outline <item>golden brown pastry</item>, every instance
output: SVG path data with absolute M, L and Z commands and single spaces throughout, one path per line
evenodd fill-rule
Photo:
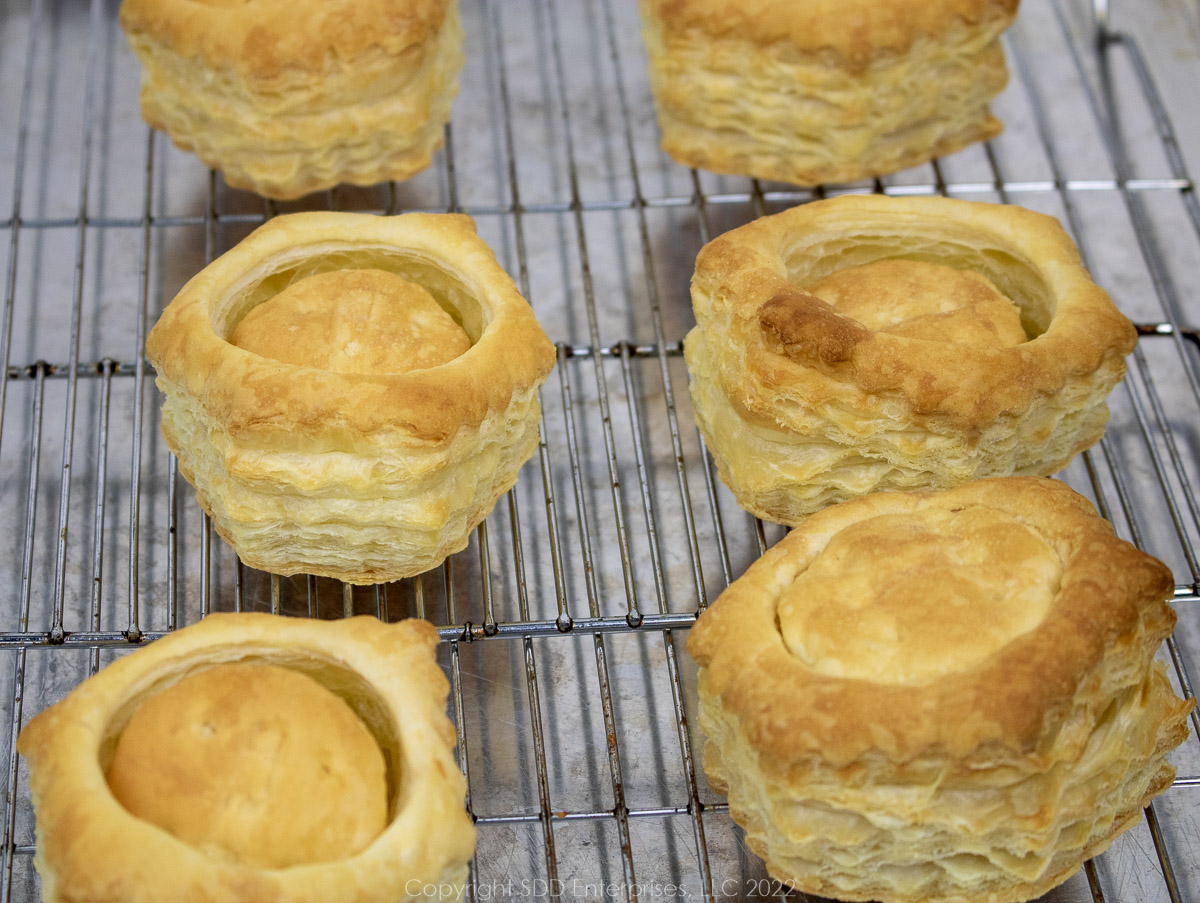
M 697 421 L 724 480 L 744 508 L 765 519 L 792 525 L 828 504 L 877 490 L 945 488 L 984 476 L 1052 474 L 1101 438 L 1108 416 L 1106 398 L 1125 373 L 1124 358 L 1135 347 L 1136 331 L 1083 269 L 1075 246 L 1054 219 L 1018 207 L 946 199 L 845 196 L 768 216 L 720 236 L 700 251 L 691 285 L 697 325 L 684 342 Z
M 1088 502 L 1055 480 L 1001 477 L 935 493 L 878 493 L 829 508 L 808 519 L 751 567 L 698 620 L 687 646 L 699 665 L 700 723 L 708 739 L 704 757 L 711 786 L 729 796 L 730 811 L 772 876 L 805 891 L 845 900 L 891 903 L 1004 903 L 1034 898 L 1066 879 L 1139 819 L 1143 807 L 1174 780 L 1166 755 L 1187 737 L 1186 715 L 1195 704 L 1177 699 L 1154 653 L 1174 626 L 1172 573 L 1162 564 L 1117 538 Z
M 895 172 L 995 136 L 1002 126 L 991 114 L 988 102 L 1004 88 L 1008 77 L 999 36 L 1016 18 L 1017 0 L 640 0 L 651 83 L 665 150 L 680 163 L 719 172 L 779 180 L 804 185 L 855 180 Z
M 119 20 L 143 66 L 141 105 L 144 118 L 185 150 L 194 150 L 205 164 L 222 171 L 230 185 L 287 200 L 344 182 L 362 185 L 405 179 L 428 166 L 442 140 L 463 63 L 462 32 L 454 0 L 123 0 Z
M 18 738 L 18 752 L 27 758 L 37 826 L 37 866 L 46 903 L 207 903 L 211 901 L 297 903 L 395 903 L 428 894 L 461 897 L 475 833 L 463 805 L 465 783 L 451 756 L 455 736 L 444 710 L 449 685 L 435 662 L 436 631 L 423 621 L 386 624 L 368 616 L 332 622 L 243 613 L 215 614 L 114 662 L 29 723 Z
M 465 215 L 417 214 L 392 217 L 309 212 L 273 219 L 192 279 L 169 305 L 146 344 L 164 394 L 163 434 L 213 524 L 247 564 L 277 574 L 314 573 L 357 583 L 383 582 L 424 572 L 462 548 L 537 447 L 539 410 L 537 390 L 554 364 L 555 351 L 515 286 Z

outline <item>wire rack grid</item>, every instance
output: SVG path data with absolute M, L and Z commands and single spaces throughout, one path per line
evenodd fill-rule
M 1023 204 L 1059 216 L 1141 334 L 1105 440 L 1061 476 L 1094 500 L 1120 532 L 1173 566 L 1180 628 L 1164 652 L 1180 691 L 1190 694 L 1200 649 L 1200 509 L 1196 499 L 1200 339 L 1187 313 L 1186 279 L 1200 261 L 1200 209 L 1181 143 L 1140 43 L 1112 25 L 1108 1 L 1027 0 L 1007 42 L 1013 83 L 996 105 L 1008 131 L 993 142 L 874 183 L 807 190 L 686 170 L 660 153 L 633 3 L 616 0 L 463 0 L 468 62 L 443 149 L 430 170 L 404 184 L 334 191 L 282 205 L 236 191 L 140 123 L 137 68 L 116 25 L 117 0 L 28 0 L 0 5 L 0 211 L 10 211 L 0 223 L 0 510 L 13 540 L 0 550 L 7 591 L 0 614 L 1 761 L 6 766 L 0 901 L 37 899 L 33 823 L 24 767 L 13 749 L 21 724 L 115 656 L 214 610 L 255 609 L 305 616 L 423 616 L 440 625 L 459 752 L 480 837 L 466 898 L 539 895 L 555 899 L 780 898 L 699 769 L 693 668 L 679 644 L 705 604 L 783 533 L 743 514 L 717 480 L 693 425 L 679 341 L 692 323 L 686 284 L 696 252 L 709 237 L 768 212 L 835 193 L 941 194 Z M 389 213 L 415 209 L 471 213 L 557 343 L 559 363 L 542 392 L 541 448 L 465 552 L 423 577 L 366 590 L 315 578 L 276 578 L 244 568 L 214 535 L 158 435 L 158 398 L 141 351 L 149 323 L 188 277 L 271 215 L 315 207 Z M 1181 776 L 1132 831 L 1047 900 L 1200 900 L 1200 743 L 1194 735 L 1176 756 Z

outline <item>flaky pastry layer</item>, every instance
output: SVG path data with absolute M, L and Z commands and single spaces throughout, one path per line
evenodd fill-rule
M 382 582 L 426 571 L 463 547 L 536 448 L 540 410 L 536 391 L 554 364 L 554 351 L 524 300 L 465 216 L 413 214 L 392 218 L 318 212 L 275 218 L 195 277 L 170 304 L 148 339 L 147 351 L 165 395 L 162 432 L 215 526 L 247 564 L 278 574 L 315 573 L 355 583 Z M 402 373 L 340 373 L 271 360 L 226 341 L 246 312 L 308 275 L 359 269 L 385 270 L 424 287 L 467 333 L 471 348 L 443 364 Z
M 441 143 L 463 63 L 462 32 L 455 0 L 376 0 L 298 5 L 288 0 L 258 0 L 254 3 L 198 3 L 191 0 L 124 0 L 120 21 L 143 67 L 141 105 L 147 123 L 167 133 L 180 148 L 194 151 L 206 165 L 221 170 L 229 184 L 276 199 L 290 199 L 344 182 L 361 185 L 405 179 L 427 167 Z
M 1054 219 L 1021 208 L 940 198 L 843 197 L 804 205 L 751 223 L 712 240 L 699 254 L 691 287 L 697 325 L 684 342 L 697 420 L 722 476 L 744 508 L 765 519 L 792 525 L 828 504 L 877 490 L 945 488 L 986 476 L 1052 474 L 1100 438 L 1108 417 L 1106 398 L 1125 373 L 1124 359 L 1137 342 L 1135 330 L 1082 268 L 1076 248 Z M 837 272 L 895 258 L 981 274 L 1018 308 L 1028 340 L 1007 347 L 902 335 L 870 329 L 808 291 Z
M 1166 567 L 1117 538 L 1087 502 L 1057 481 L 1032 478 L 983 480 L 941 493 L 879 493 L 826 509 L 797 528 L 735 582 L 697 622 L 687 648 L 697 661 L 706 771 L 714 788 L 728 793 L 731 812 L 773 876 L 806 891 L 840 899 L 902 903 L 1004 903 L 1036 897 L 1065 880 L 1139 818 L 1141 807 L 1170 784 L 1175 772 L 1165 757 L 1188 736 L 1185 718 L 1194 704 L 1177 698 L 1154 654 L 1176 620 L 1167 604 L 1174 582 Z M 815 570 L 841 574 L 836 597 L 823 604 L 847 612 L 852 630 L 839 630 L 836 617 L 808 622 L 809 643 L 835 646 L 847 673 L 797 655 L 787 637 L 789 592 Z M 919 645 L 936 664 L 910 680 L 885 669 L 875 678 L 869 664 Z M 962 595 L 978 574 L 962 546 L 964 534 L 986 560 L 1014 565 L 1004 582 Z M 899 594 L 915 585 L 908 627 L 898 621 L 876 585 L 856 581 L 874 572 Z M 1034 625 L 1015 636 L 986 616 L 989 605 L 1029 606 Z M 957 571 L 928 552 L 939 542 L 954 550 Z M 962 630 L 983 635 L 977 644 L 961 643 Z M 920 527 L 909 542 L 906 521 Z
M 434 658 L 438 635 L 428 623 L 413 620 L 391 625 L 366 616 L 332 623 L 241 612 L 211 615 L 117 661 L 80 685 L 60 703 L 37 715 L 22 731 L 17 747 L 28 763 L 37 824 L 37 866 L 46 903 L 100 903 L 117 899 L 131 903 L 257 903 L 268 900 L 284 903 L 390 903 L 419 898 L 461 899 L 474 844 L 474 829 L 462 803 L 466 785 L 453 759 L 454 732 L 444 712 L 449 686 Z M 144 701 L 193 674 L 230 663 L 268 664 L 304 673 L 346 702 L 374 737 L 385 759 L 389 800 L 387 827 L 361 851 L 345 858 L 278 869 L 256 868 L 213 857 L 125 810 L 110 792 L 104 776 L 122 730 Z M 300 807 L 324 805 L 315 787 L 287 803 Z
M 989 101 L 1006 86 L 1007 72 L 999 37 L 1016 16 L 1017 0 L 810 0 L 801 4 L 782 0 L 641 0 L 644 36 L 664 149 L 682 164 L 711 170 L 809 185 L 866 178 L 900 170 L 995 136 L 1002 126 L 990 112 Z

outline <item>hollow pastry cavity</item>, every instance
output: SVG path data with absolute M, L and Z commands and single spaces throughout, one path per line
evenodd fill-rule
M 120 735 L 106 778 L 114 796 L 130 813 L 157 826 L 212 858 L 257 868 L 271 869 L 350 858 L 361 851 L 386 828 L 388 799 L 384 760 L 375 739 L 346 703 L 310 677 L 286 668 L 257 664 L 224 664 L 191 675 L 142 703 Z
M 945 488 L 981 477 L 1054 473 L 1100 438 L 1108 418 L 1107 396 L 1125 373 L 1124 358 L 1136 344 L 1136 331 L 1083 269 L 1074 245 L 1054 219 L 1017 207 L 936 198 L 845 196 L 798 207 L 727 232 L 701 249 L 691 285 L 696 324 L 684 345 L 697 421 L 722 477 L 742 507 L 767 520 L 793 525 L 824 506 L 877 490 Z
M 371 616 L 325 621 L 250 613 L 214 614 L 121 657 L 30 721 L 19 735 L 18 750 L 27 763 L 36 823 L 37 865 L 45 903 L 116 900 L 126 903 L 346 903 L 399 903 L 415 899 L 461 900 L 474 847 L 474 828 L 463 803 L 466 786 L 453 757 L 454 731 L 445 714 L 449 685 L 436 661 L 437 631 L 424 620 L 387 624 Z M 130 809 L 147 805 L 156 815 L 140 817 Z
M 1016 17 L 1018 0 L 741 0 L 640 0 L 650 80 L 665 151 L 682 164 L 718 172 L 778 180 L 805 185 L 856 180 L 891 173 L 994 137 L 1003 127 L 990 111 L 990 101 L 1006 86 L 1008 76 L 1000 36 Z
M 335 0 L 298 6 L 289 0 L 266 0 L 198 3 L 193 0 L 123 0 L 119 21 L 143 67 L 140 98 L 143 117 L 185 150 L 193 150 L 207 166 L 221 170 L 230 185 L 280 199 L 294 198 L 344 182 L 363 185 L 407 178 L 427 167 L 441 143 L 463 63 L 462 32 L 455 0 Z
M 236 327 L 230 341 L 237 347 L 285 363 L 342 373 L 397 374 L 447 363 L 471 347 L 467 334 L 437 303 L 427 290 L 394 274 L 376 269 L 330 271 L 305 277 L 253 309 Z
M 687 645 L 699 667 L 700 725 L 705 735 L 704 766 L 711 786 L 728 795 L 730 811 L 772 876 L 804 892 L 845 900 L 891 903 L 1007 903 L 1035 898 L 1065 880 L 1140 819 L 1142 808 L 1175 777 L 1166 755 L 1188 736 L 1186 718 L 1194 704 L 1177 698 L 1155 653 L 1174 625 L 1171 571 L 1117 537 L 1086 500 L 1054 480 L 1015 477 L 983 480 L 943 492 L 878 493 L 827 508 L 804 521 L 737 580 L 700 616 Z
M 358 214 L 308 213 L 274 218 L 192 279 L 169 305 L 146 343 L 163 394 L 162 433 L 215 527 L 248 565 L 278 574 L 322 574 L 353 583 L 379 583 L 424 572 L 466 546 L 470 533 L 491 511 L 538 445 L 538 389 L 555 362 L 555 351 L 523 298 L 466 216 L 425 214 L 381 217 Z

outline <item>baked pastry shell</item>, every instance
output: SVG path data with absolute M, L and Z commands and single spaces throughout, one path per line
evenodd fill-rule
M 141 111 L 148 124 L 167 133 L 179 148 L 195 152 L 206 165 L 221 170 L 230 185 L 277 199 L 291 199 L 344 182 L 363 186 L 407 178 L 427 167 L 442 141 L 463 63 L 462 32 L 455 0 L 335 0 L 298 6 L 285 0 L 261 0 L 239 4 L 194 2 L 190 0 L 123 0 L 119 19 L 142 66 Z
M 697 323 L 684 345 L 697 421 L 722 477 L 744 508 L 765 519 L 793 525 L 826 505 L 875 490 L 947 488 L 981 477 L 1052 474 L 1101 438 L 1108 415 L 1106 398 L 1125 373 L 1124 357 L 1136 344 L 1136 331 L 1089 276 L 1072 241 L 1053 218 L 1017 207 L 942 198 L 897 198 L 851 195 L 808 204 L 763 218 L 719 236 L 700 251 L 690 289 Z M 1017 307 L 1028 340 L 1008 347 L 962 343 L 874 331 L 812 294 L 808 289 L 832 274 L 888 259 L 923 262 L 983 275 Z
M 1155 653 L 1176 622 L 1169 607 L 1173 578 L 1164 565 L 1117 538 L 1086 500 L 1055 480 L 1032 478 L 980 480 L 940 493 L 878 493 L 835 506 L 808 518 L 729 587 L 693 628 L 687 647 L 699 664 L 699 720 L 708 739 L 703 760 L 713 789 L 728 794 L 731 813 L 771 875 L 801 890 L 839 899 L 899 903 L 1012 903 L 1036 897 L 1068 878 L 1139 819 L 1142 808 L 1170 785 L 1175 773 L 1166 756 L 1189 736 L 1187 717 L 1195 701 L 1178 699 Z
M 989 101 L 1002 91 L 1009 79 L 999 36 L 1014 20 L 1019 0 L 750 0 L 641 0 L 643 31 L 664 150 L 681 164 L 717 172 L 810 185 L 870 178 L 911 167 L 999 135 L 1003 124 L 990 113 Z
M 29 762 L 38 838 L 37 864 L 46 901 L 180 903 L 217 900 L 316 903 L 355 901 L 387 903 L 422 896 L 431 885 L 451 899 L 461 895 L 475 834 L 463 804 L 465 783 L 451 756 L 455 734 L 443 711 L 449 685 L 433 658 L 438 634 L 427 622 L 409 621 L 388 625 L 368 616 L 328 623 L 254 613 L 214 614 L 111 664 L 30 722 L 21 733 L 17 749 Z M 215 860 L 123 809 L 109 790 L 104 776 L 121 730 L 141 701 L 192 673 L 231 662 L 256 662 L 292 668 L 305 673 L 345 700 L 377 737 L 387 765 L 390 798 L 388 827 L 362 851 L 348 859 L 266 870 Z
M 310 213 L 274 218 L 196 276 L 170 304 L 148 337 L 147 356 L 158 370 L 157 384 L 165 393 L 162 433 L 217 529 L 247 564 L 273 573 L 326 575 L 354 583 L 380 583 L 424 572 L 466 546 L 471 532 L 516 480 L 520 469 L 537 447 L 540 409 L 537 390 L 554 364 L 555 351 L 515 286 L 466 216 L 429 214 L 377 217 L 359 214 Z M 250 309 L 306 276 L 363 268 L 387 271 L 424 288 L 462 328 L 472 346 L 443 364 L 401 373 L 342 373 L 278 361 L 232 345 L 226 338 Z
M 1163 564 L 1117 537 L 1088 501 L 1058 481 L 1030 476 L 978 480 L 948 491 L 917 493 L 880 492 L 834 506 L 813 515 L 763 556 L 703 614 L 689 636 L 688 650 L 701 668 L 701 694 L 712 696 L 739 721 L 750 743 L 761 752 L 761 767 L 782 775 L 814 755 L 837 767 L 874 752 L 899 765 L 931 757 L 948 760 L 963 771 L 1036 757 L 1046 743 L 1054 741 L 1079 704 L 1103 707 L 1099 675 L 1101 668 L 1148 662 L 1175 624 L 1175 614 L 1165 602 L 1174 590 L 1172 573 Z M 837 532 L 868 518 L 919 511 L 927 505 L 946 510 L 969 505 L 984 506 L 1012 516 L 1047 542 L 1063 563 L 1062 581 L 1042 623 L 978 662 L 917 685 L 884 684 L 824 675 L 812 671 L 787 649 L 779 629 L 775 610 L 782 593 Z

